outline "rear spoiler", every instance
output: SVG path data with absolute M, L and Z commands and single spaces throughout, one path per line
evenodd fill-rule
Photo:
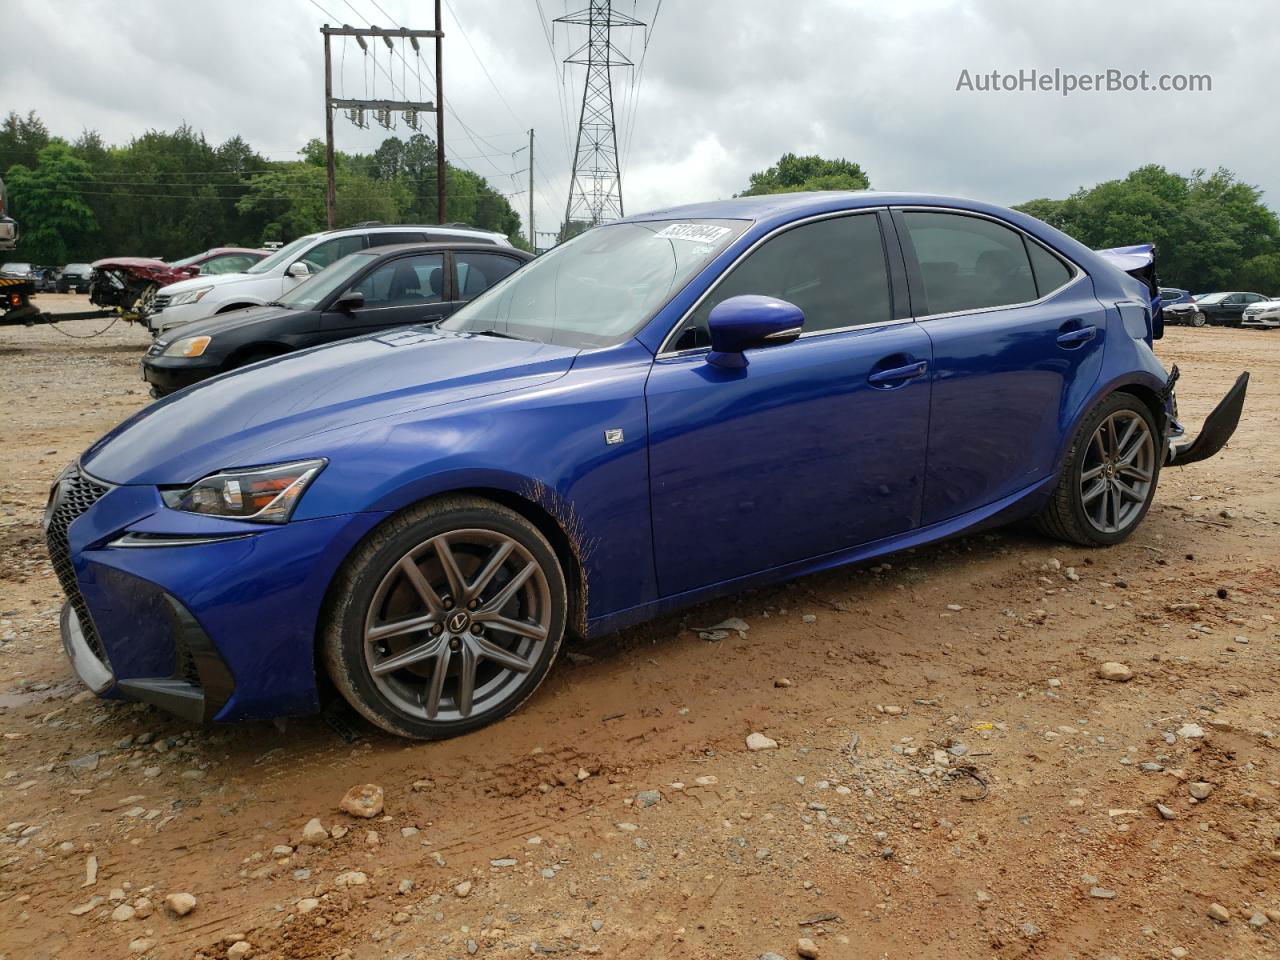
M 1100 256 L 1144 285 L 1148 292 L 1151 310 L 1151 332 L 1153 340 L 1163 338 L 1163 326 L 1162 305 L 1154 263 L 1155 259 L 1155 248 L 1153 244 L 1140 244 L 1094 251 Z

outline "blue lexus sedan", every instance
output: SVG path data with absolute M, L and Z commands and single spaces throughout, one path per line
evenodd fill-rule
M 713 596 L 875 557 L 1014 519 L 1033 518 L 1050 535 L 1085 546 L 1110 546 L 1134 532 L 1151 505 L 1162 465 L 1211 457 L 1229 438 L 1241 414 L 1248 373 L 1242 375 L 1190 443 L 1176 417 L 1174 382 L 1151 349 L 1162 328 L 1150 247 L 1103 257 L 1034 218 L 983 203 L 919 194 L 815 193 L 744 198 L 661 210 L 593 228 L 530 263 L 439 324 L 405 327 L 262 362 L 206 381 L 145 408 L 92 446 L 54 482 L 44 520 L 50 556 L 67 596 L 60 632 L 75 672 L 96 693 L 154 703 L 195 721 L 258 718 L 317 711 L 326 678 L 368 721 L 403 737 L 441 739 L 504 717 L 537 690 L 566 636 L 604 633 Z

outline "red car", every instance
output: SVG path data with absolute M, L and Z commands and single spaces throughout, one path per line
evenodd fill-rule
M 271 253 L 265 250 L 234 247 L 218 247 L 172 263 L 157 259 L 134 257 L 105 258 L 91 264 L 94 271 L 89 290 L 90 302 L 103 307 L 122 307 L 125 311 L 145 312 L 158 289 L 167 285 L 199 275 L 211 275 L 242 272 Z

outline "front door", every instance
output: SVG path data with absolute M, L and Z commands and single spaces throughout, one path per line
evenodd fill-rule
M 912 300 L 921 326 L 931 339 L 933 359 L 929 450 L 922 519 L 924 525 L 946 520 L 996 502 L 1050 476 L 1063 438 L 1099 374 L 1107 332 L 1106 313 L 1095 297 L 1088 277 L 1031 238 L 993 219 L 959 213 L 911 210 L 895 213 L 913 281 Z
M 646 390 L 650 439 L 651 498 L 657 573 L 661 595 L 668 596 L 904 532 L 916 524 L 922 486 L 929 406 L 929 340 L 920 327 L 894 310 L 878 216 L 872 212 L 808 222 L 776 235 L 739 263 L 695 310 L 655 362 Z M 731 372 L 706 363 L 707 317 L 712 307 L 728 297 L 749 293 L 769 295 L 793 302 L 805 312 L 804 336 L 792 343 L 748 351 L 748 367 Z

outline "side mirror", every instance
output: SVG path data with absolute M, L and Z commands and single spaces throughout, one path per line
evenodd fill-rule
M 286 273 L 287 276 L 299 279 L 308 277 L 310 273 L 309 267 L 301 261 L 296 261 L 287 268 Z
M 337 309 L 349 312 L 362 308 L 365 302 L 364 294 L 358 290 L 349 290 L 344 293 L 335 301 L 334 306 Z
M 198 276 L 201 272 L 201 267 L 198 265 L 190 265 L 180 268 L 179 272 L 185 273 L 188 277 L 193 277 Z
M 798 338 L 802 331 L 804 319 L 803 311 L 797 306 L 781 299 L 757 295 L 742 295 L 729 298 L 712 309 L 708 321 L 712 349 L 707 358 L 707 363 L 728 369 L 744 369 L 749 363 L 743 352 L 748 349 L 789 343 Z

